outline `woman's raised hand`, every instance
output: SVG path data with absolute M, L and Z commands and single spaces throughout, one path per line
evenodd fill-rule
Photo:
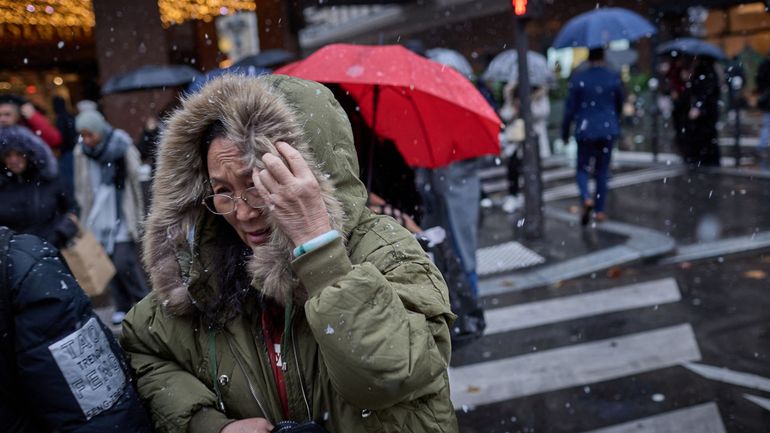
M 283 162 L 280 157 L 270 154 L 265 154 L 262 159 L 266 169 L 260 171 L 254 170 L 252 177 L 255 186 L 262 197 L 269 206 L 271 216 L 284 232 L 293 242 L 296 247 L 332 229 L 327 210 L 321 195 L 321 190 L 317 180 L 307 163 L 298 151 L 285 142 L 277 142 L 276 147 L 287 163 Z

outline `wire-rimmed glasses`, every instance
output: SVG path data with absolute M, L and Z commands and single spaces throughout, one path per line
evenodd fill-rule
M 235 212 L 237 208 L 237 204 L 238 200 L 242 200 L 250 207 L 258 211 L 259 215 L 263 215 L 267 211 L 268 207 L 262 199 L 257 191 L 256 187 L 250 187 L 244 191 L 241 195 L 236 197 L 226 194 L 211 194 L 207 196 L 202 200 L 202 204 L 212 213 L 218 215 L 226 215 Z

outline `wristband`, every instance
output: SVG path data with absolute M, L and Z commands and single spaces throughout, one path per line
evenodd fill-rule
M 295 258 L 312 251 L 317 249 L 331 242 L 341 236 L 337 230 L 331 230 L 314 238 L 298 246 L 293 250 L 293 254 Z

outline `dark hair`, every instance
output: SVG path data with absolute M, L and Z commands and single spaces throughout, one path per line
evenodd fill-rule
M 228 135 L 226 129 L 223 123 L 219 120 L 218 120 L 208 126 L 203 135 L 202 139 L 199 143 L 199 152 L 201 159 L 203 173 L 205 177 L 208 177 L 207 155 L 213 140 L 220 138 L 224 138 Z
M 604 48 L 600 47 L 598 48 L 591 48 L 589 51 L 588 60 L 592 62 L 596 62 L 604 60 L 605 56 L 605 52 Z
M 251 279 L 247 271 L 247 263 L 252 251 L 240 238 L 232 227 L 224 221 L 221 216 L 217 216 L 220 222 L 213 248 L 212 262 L 206 267 L 215 271 L 209 273 L 213 286 L 217 288 L 216 296 L 211 305 L 203 314 L 208 325 L 217 328 L 221 328 L 229 321 L 241 314 L 246 303 L 246 299 L 253 293 L 251 289 Z

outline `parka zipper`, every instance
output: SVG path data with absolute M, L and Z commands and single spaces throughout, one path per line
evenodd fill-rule
M 292 316 L 290 327 L 290 336 L 292 343 L 292 348 L 294 352 L 295 367 L 296 367 L 299 383 L 301 389 L 302 395 L 306 408 L 308 416 L 308 421 L 313 421 L 312 412 L 309 405 L 302 377 L 302 374 L 299 361 L 299 353 L 296 347 L 296 341 L 294 333 L 293 317 Z
M 275 424 L 270 418 L 267 411 L 266 412 L 265 407 L 259 399 L 258 395 L 254 387 L 244 366 L 240 356 L 237 352 L 233 346 L 229 336 L 226 336 L 226 340 L 231 351 L 240 369 L 246 380 L 249 389 L 251 394 L 261 411 L 266 420 L 272 424 Z

